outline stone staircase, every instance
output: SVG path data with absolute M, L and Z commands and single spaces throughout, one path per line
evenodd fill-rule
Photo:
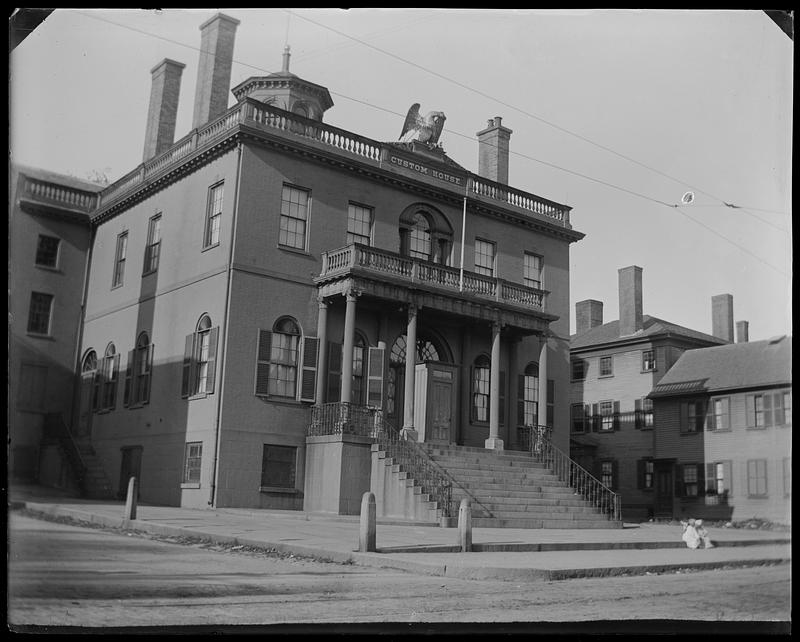
M 81 484 L 83 497 L 91 499 L 114 499 L 113 488 L 100 459 L 96 454 L 94 448 L 88 440 L 76 439 L 75 443 L 78 449 L 83 463 L 85 467 L 83 479 Z
M 478 527 L 525 528 L 622 528 L 622 521 L 610 519 L 593 505 L 578 494 L 565 482 L 559 480 L 545 464 L 535 461 L 528 452 L 516 451 L 494 451 L 480 448 L 446 445 L 420 444 L 435 464 L 444 469 L 453 483 L 453 503 L 457 506 L 463 498 L 471 499 L 472 525 Z

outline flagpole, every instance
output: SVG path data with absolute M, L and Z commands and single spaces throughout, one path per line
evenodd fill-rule
M 467 200 L 467 191 L 468 177 L 465 186 L 465 192 L 463 204 L 462 219 L 461 241 L 460 258 L 460 267 L 459 288 L 460 292 L 463 292 L 464 264 L 464 256 L 465 234 L 466 222 Z

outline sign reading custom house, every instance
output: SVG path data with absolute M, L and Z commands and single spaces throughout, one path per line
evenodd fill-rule
M 455 185 L 464 185 L 464 178 L 450 174 L 441 170 L 425 165 L 415 160 L 409 160 L 391 152 L 387 155 L 390 163 L 395 165 L 418 173 L 427 176 Z

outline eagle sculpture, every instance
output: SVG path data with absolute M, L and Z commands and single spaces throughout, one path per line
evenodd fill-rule
M 408 142 L 415 140 L 426 143 L 430 145 L 436 145 L 442 130 L 446 117 L 444 113 L 440 111 L 432 111 L 427 113 L 424 117 L 419 114 L 419 103 L 415 103 L 410 108 L 406 117 L 400 137 L 400 142 Z

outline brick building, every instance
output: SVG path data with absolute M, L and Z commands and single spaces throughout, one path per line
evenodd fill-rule
M 496 116 L 477 135 L 479 173 L 466 171 L 432 139 L 419 136 L 400 142 L 379 142 L 322 122 L 333 102 L 327 88 L 291 74 L 287 49 L 281 73 L 251 78 L 230 90 L 230 67 L 237 21 L 219 14 L 201 26 L 202 51 L 191 132 L 174 142 L 182 63 L 166 59 L 151 70 L 152 88 L 142 164 L 103 191 L 90 216 L 93 235 L 78 363 L 80 404 L 71 431 L 102 463 L 116 495 L 122 495 L 130 475 L 138 477 L 141 500 L 171 505 L 301 509 L 354 514 L 364 491 L 377 484 L 371 424 L 379 421 L 398 430 L 404 441 L 502 451 L 529 447 L 532 426 L 548 424 L 552 446 L 569 451 L 569 246 L 584 236 L 570 226 L 570 208 L 507 185 L 510 131 Z
M 731 335 L 711 336 L 643 313 L 642 267 L 630 266 L 618 270 L 619 294 L 619 320 L 603 323 L 603 303 L 594 299 L 576 303 L 576 333 L 571 337 L 570 455 L 603 483 L 621 494 L 623 517 L 630 520 L 646 518 L 653 515 L 654 444 L 660 429 L 649 394 L 685 351 L 722 344 L 732 339 Z M 730 327 L 732 332 L 733 307 L 731 295 L 721 295 L 712 301 L 712 326 L 721 333 Z
M 791 459 L 792 401 L 791 380 L 792 338 L 784 336 L 749 343 L 743 335 L 739 343 L 696 350 L 683 354 L 650 394 L 658 427 L 654 443 L 655 477 L 654 503 L 657 515 L 731 520 L 764 519 L 786 524 L 791 523 Z

